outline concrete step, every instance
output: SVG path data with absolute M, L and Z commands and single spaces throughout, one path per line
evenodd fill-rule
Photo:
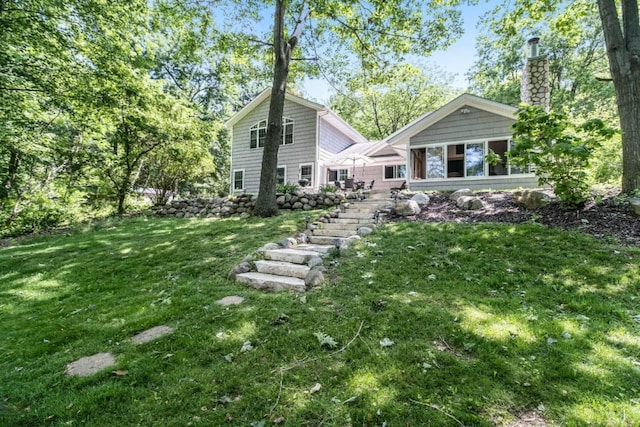
M 291 277 L 287 277 L 268 274 L 252 272 L 244 273 L 236 275 L 236 281 L 250 286 L 257 289 L 269 291 L 277 291 L 292 290 L 300 292 L 304 292 L 306 288 L 305 285 L 305 281 L 299 278 Z
M 319 252 L 305 250 L 295 249 L 275 249 L 273 250 L 268 250 L 264 252 L 264 256 L 266 260 L 289 262 L 289 263 L 306 265 L 312 258 L 320 256 Z M 319 242 L 311 242 L 315 243 L 323 244 Z
M 332 245 L 305 244 L 297 244 L 296 249 L 300 250 L 317 252 L 318 253 L 322 255 L 327 253 L 336 247 Z
M 346 238 L 341 237 L 329 236 L 323 236 L 315 235 L 310 237 L 310 241 L 314 244 L 325 245 L 330 245 L 333 247 L 340 246 Z
M 314 229 L 313 232 L 313 236 L 321 236 L 344 237 L 349 237 L 357 234 L 357 231 L 352 229 L 350 230 L 328 229 Z
M 259 274 L 260 273 L 282 276 L 295 277 L 302 279 L 305 279 L 307 274 L 310 270 L 309 266 L 280 261 L 260 260 L 255 262 L 256 268 Z

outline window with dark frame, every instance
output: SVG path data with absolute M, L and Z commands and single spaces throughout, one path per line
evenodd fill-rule
M 265 142 L 267 126 L 267 120 L 263 120 L 250 127 L 250 149 L 263 148 Z M 289 118 L 283 118 L 282 139 L 280 145 L 290 145 L 294 143 L 294 120 Z
M 234 184 L 233 189 L 236 190 L 243 190 L 244 188 L 244 171 L 242 170 L 237 170 L 235 171 L 234 172 Z

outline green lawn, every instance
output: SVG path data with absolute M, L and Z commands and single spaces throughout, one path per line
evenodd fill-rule
M 269 219 L 228 219 L 224 220 L 136 218 L 108 222 L 62 234 L 18 239 L 0 250 L 0 425 L 235 425 L 338 426 L 507 425 L 524 414 L 546 420 L 549 425 L 640 425 L 640 323 L 632 317 L 640 314 L 640 250 L 601 242 L 580 234 L 547 229 L 539 225 L 387 224 L 353 247 L 350 255 L 334 259 L 326 286 L 302 296 L 291 293 L 265 294 L 227 281 L 226 274 L 243 256 L 265 243 L 289 236 L 304 226 L 304 213 Z M 117 366 L 86 378 L 66 376 L 65 366 L 78 358 L 107 350 L 116 356 Z M 129 338 L 138 332 L 162 324 L 176 328 L 173 334 L 136 347 Z M 224 308 L 214 302 L 227 295 L 242 295 L 245 303 Z M 338 344 L 333 348 L 321 345 L 316 333 L 326 334 Z M 125 375 L 112 375 L 113 369 L 126 371 Z M 240 350 L 250 340 L 252 350 Z

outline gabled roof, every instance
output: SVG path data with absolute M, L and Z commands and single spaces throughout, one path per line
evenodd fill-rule
M 285 95 L 285 99 L 314 110 L 320 113 L 325 112 L 320 116 L 334 127 L 349 137 L 357 143 L 364 142 L 368 140 L 358 132 L 335 113 L 325 106 L 292 94 L 287 92 Z M 225 124 L 226 127 L 231 128 L 260 104 L 271 96 L 271 89 L 266 89 L 229 119 Z
M 435 111 L 426 113 L 416 119 L 383 140 L 391 145 L 400 145 L 407 142 L 410 137 L 426 129 L 449 115 L 455 111 L 465 106 L 469 106 L 509 118 L 515 119 L 516 108 L 511 106 L 493 101 L 473 95 L 464 93 Z

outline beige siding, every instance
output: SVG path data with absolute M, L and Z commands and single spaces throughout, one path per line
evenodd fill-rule
M 315 163 L 316 157 L 317 112 L 315 110 L 287 100 L 284 107 L 284 117 L 294 119 L 294 144 L 280 146 L 278 157 L 278 166 L 286 166 L 286 181 L 297 184 L 300 164 Z M 231 170 L 238 169 L 245 169 L 245 191 L 254 194 L 258 192 L 263 148 L 250 149 L 250 129 L 255 123 L 268 118 L 269 98 L 268 98 L 233 126 Z
M 474 190 L 498 190 L 507 189 L 530 188 L 534 188 L 538 187 L 538 182 L 536 176 L 529 176 L 519 177 L 514 175 L 507 177 L 488 177 L 481 179 L 475 179 L 464 178 L 440 180 L 436 181 L 412 181 L 409 188 L 413 191 L 446 190 L 457 190 L 463 188 L 468 188 Z
M 410 146 L 414 146 L 463 141 L 484 139 L 497 138 L 512 134 L 511 124 L 515 123 L 515 119 L 511 119 L 482 110 L 476 108 L 465 106 L 464 108 L 470 111 L 468 114 L 463 114 L 458 110 L 410 138 Z
M 320 123 L 320 133 L 319 137 L 320 143 L 320 148 L 330 153 L 340 153 L 354 143 L 353 140 L 345 135 L 333 126 L 321 118 Z

